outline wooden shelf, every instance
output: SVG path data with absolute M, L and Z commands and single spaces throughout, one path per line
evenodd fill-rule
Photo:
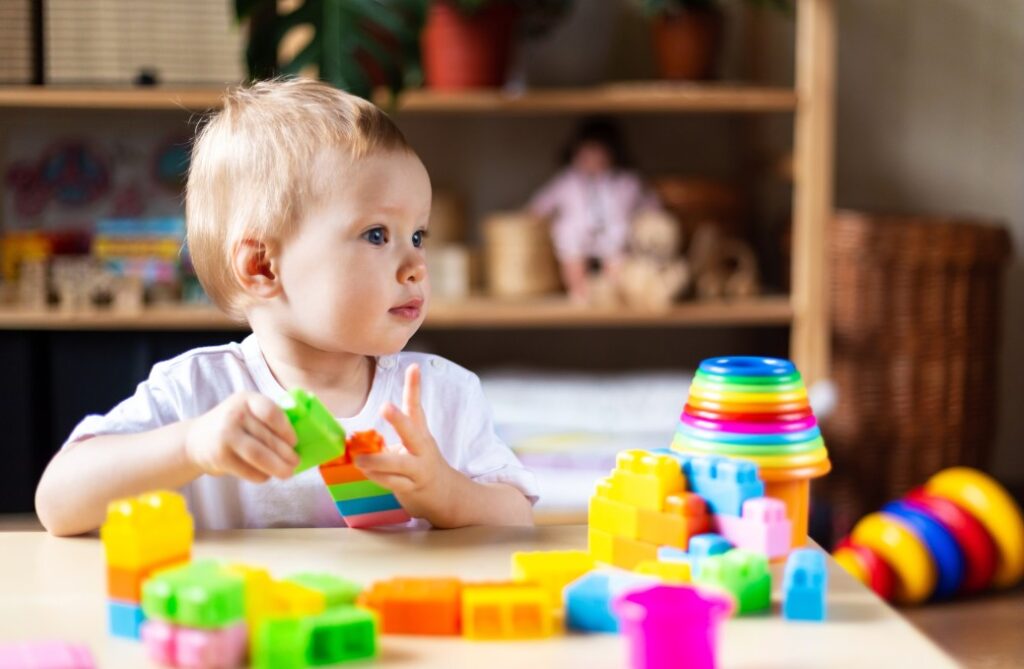
M 406 113 L 503 114 L 526 114 L 612 112 L 790 112 L 797 107 L 797 95 L 793 89 L 749 86 L 738 84 L 688 84 L 665 82 L 636 82 L 611 84 L 585 88 L 540 89 L 514 94 L 499 90 L 480 90 L 456 92 L 441 92 L 424 89 L 407 91 L 400 99 L 398 109 Z M 72 88 L 39 86 L 0 87 L 0 108 L 25 109 L 187 110 L 200 111 L 218 107 L 225 89 L 203 88 Z M 381 95 L 376 100 L 387 108 L 387 96 Z
M 458 303 L 433 302 L 424 329 L 443 329 L 621 327 L 785 326 L 791 324 L 793 312 L 786 296 L 772 296 L 739 301 L 681 303 L 663 314 L 608 308 L 577 307 L 560 298 L 523 301 L 498 301 L 486 298 L 474 298 Z M 55 311 L 30 311 L 8 308 L 0 310 L 0 330 L 231 330 L 246 331 L 248 326 L 232 321 L 214 309 L 202 307 L 160 307 L 136 313 L 121 313 L 102 311 L 71 313 Z

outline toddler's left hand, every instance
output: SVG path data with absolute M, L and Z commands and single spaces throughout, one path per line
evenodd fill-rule
M 354 461 L 367 478 L 391 490 L 406 511 L 412 516 L 426 519 L 435 525 L 444 525 L 446 517 L 451 515 L 454 503 L 450 495 L 458 472 L 448 464 L 428 428 L 420 399 L 421 373 L 418 365 L 411 365 L 406 373 L 402 410 L 389 402 L 381 408 L 381 416 L 392 425 L 402 441 L 403 453 L 391 449 L 379 454 L 357 456 Z

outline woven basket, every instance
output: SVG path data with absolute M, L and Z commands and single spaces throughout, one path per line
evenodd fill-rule
M 842 535 L 856 519 L 921 482 L 941 468 L 954 465 L 985 466 L 990 456 L 997 410 L 997 367 L 1004 269 L 1010 256 L 1011 240 L 1004 227 L 944 217 L 880 215 L 840 211 L 831 230 L 831 278 L 833 338 L 833 377 L 839 389 L 839 405 L 823 426 L 835 468 L 827 483 L 835 512 L 835 530 Z
M 528 213 L 510 212 L 493 214 L 484 221 L 484 240 L 488 289 L 491 295 L 503 298 L 526 298 L 548 294 L 559 290 L 560 282 L 557 265 L 548 228 L 544 221 Z

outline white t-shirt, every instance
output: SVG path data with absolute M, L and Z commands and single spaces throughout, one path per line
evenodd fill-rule
M 477 376 L 459 365 L 435 355 L 405 352 L 378 358 L 372 387 L 363 409 L 355 416 L 337 418 L 348 433 L 376 429 L 389 444 L 401 442 L 392 426 L 379 416 L 379 409 L 387 400 L 401 407 L 405 370 L 411 363 L 419 363 L 422 371 L 421 402 L 432 434 L 449 464 L 476 482 L 502 482 L 520 489 L 534 504 L 537 499 L 535 476 L 521 465 L 515 455 L 495 434 L 490 410 Z M 98 435 L 142 432 L 204 414 L 236 391 L 256 391 L 280 403 L 287 394 L 271 373 L 254 334 L 241 342 L 195 349 L 154 366 L 148 379 L 138 385 L 136 392 L 105 415 L 89 415 L 79 423 L 64 445 Z M 345 527 L 316 467 L 286 480 L 271 479 L 258 485 L 231 476 L 201 476 L 183 489 L 197 528 L 218 529 L 282 527 Z M 425 521 L 412 520 L 410 526 L 426 526 Z

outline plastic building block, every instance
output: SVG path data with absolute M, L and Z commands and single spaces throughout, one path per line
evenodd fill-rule
M 708 557 L 701 561 L 699 572 L 695 578 L 695 584 L 722 589 L 731 594 L 736 599 L 738 614 L 754 613 L 768 609 L 770 605 L 771 577 L 768 567 L 768 562 L 765 556 L 740 549 L 734 549 L 724 554 Z
M 709 556 L 724 554 L 733 548 L 732 544 L 722 536 L 712 533 L 707 533 L 693 536 L 689 542 L 687 552 L 674 547 L 659 547 L 657 558 L 660 561 L 685 561 L 690 565 L 691 575 L 695 577 L 699 571 L 701 561 Z
M 241 665 L 245 659 L 248 643 L 248 634 L 247 627 L 243 622 L 217 630 L 200 630 L 174 626 L 163 621 L 151 620 L 142 625 L 141 637 L 151 659 L 162 664 L 190 669 L 232 669 Z
M 657 559 L 658 549 L 656 545 L 614 535 L 591 527 L 588 531 L 588 549 L 594 560 L 626 569 L 631 569 L 641 562 Z
M 325 483 L 329 486 L 334 485 L 367 480 L 361 470 L 349 461 L 347 455 L 343 455 L 319 465 L 319 470 Z
M 631 449 L 619 453 L 616 460 L 616 467 L 611 476 L 612 484 L 612 498 L 640 508 L 656 511 L 664 510 L 665 499 L 668 495 L 684 492 L 686 488 L 686 482 L 677 460 L 669 456 L 638 449 Z
M 682 548 L 687 546 L 691 536 L 710 530 L 710 522 L 705 501 L 696 493 L 680 493 L 670 495 L 665 498 L 664 511 L 653 511 L 642 509 L 637 510 L 637 534 L 636 539 L 661 546 L 667 545 Z
M 286 581 L 298 584 L 323 595 L 326 608 L 331 608 L 344 605 L 354 604 L 363 587 L 351 581 L 326 573 L 300 573 L 287 577 Z
M 462 605 L 461 612 L 463 637 L 476 640 L 505 640 L 543 638 L 551 636 L 554 632 L 553 607 L 548 591 L 540 586 L 528 584 L 466 586 L 462 592 Z
M 265 568 L 236 563 L 227 564 L 222 567 L 225 571 L 238 575 L 243 579 L 245 592 L 244 615 L 250 630 L 256 629 L 256 623 L 270 613 L 271 603 L 271 590 L 273 586 L 273 580 L 269 572 Z
M 55 641 L 39 641 L 0 645 L 0 667 L 14 669 L 95 669 L 95 663 L 89 650 L 85 645 Z
M 372 481 L 364 479 L 364 480 L 345 483 L 328 485 L 328 489 L 334 501 L 343 501 L 389 494 L 390 490 Z
M 336 458 L 345 452 L 345 432 L 326 408 L 313 394 L 301 389 L 293 389 L 289 395 L 289 399 L 282 407 L 293 427 L 297 437 L 295 448 L 300 460 L 294 471 L 296 474 Z
M 783 579 L 783 595 L 782 614 L 786 620 L 824 621 L 826 617 L 827 574 L 824 554 L 814 549 L 799 549 L 792 552 L 787 559 Z
M 108 600 L 108 628 L 112 636 L 130 639 L 139 639 L 141 626 L 146 619 L 143 609 L 137 604 Z
M 717 515 L 741 516 L 743 503 L 749 499 L 763 497 L 765 492 L 764 484 L 759 477 L 757 465 L 749 461 L 719 457 L 694 456 L 689 458 L 684 467 L 687 481 L 691 490 L 704 498 L 711 512 Z
M 769 559 L 783 557 L 791 550 L 792 524 L 787 516 L 785 503 L 777 499 L 766 497 L 747 499 L 742 506 L 742 516 L 716 515 L 714 521 L 717 531 L 730 542 L 737 547 L 766 555 Z
M 286 580 L 272 581 L 268 595 L 268 602 L 267 615 L 276 616 L 304 616 L 317 614 L 323 612 L 327 607 L 324 593 L 299 583 Z
M 728 598 L 712 593 L 700 592 L 691 587 L 658 585 L 646 589 L 634 591 L 621 596 L 613 604 L 621 622 L 622 633 L 628 640 L 631 667 L 635 669 L 715 669 L 718 627 L 731 614 L 732 604 Z
M 656 561 L 645 561 L 638 564 L 634 569 L 636 573 L 644 575 L 652 576 L 665 583 L 682 584 L 692 583 L 691 569 L 689 563 L 684 561 Z
M 612 609 L 612 601 L 617 596 L 633 590 L 646 588 L 659 583 L 654 577 L 623 571 L 612 570 L 610 571 L 590 571 L 568 585 L 563 591 L 566 625 L 571 629 L 588 632 L 606 632 L 613 633 L 619 630 L 618 618 Z
M 511 558 L 511 572 L 514 581 L 535 583 L 547 589 L 554 605 L 558 606 L 562 604 L 562 592 L 566 585 L 595 567 L 594 559 L 587 551 L 569 550 L 558 551 L 515 552 Z
M 118 499 L 108 505 L 106 519 L 100 530 L 100 536 L 104 546 L 106 562 L 110 566 L 135 570 L 143 569 L 177 559 L 188 559 L 194 535 L 193 522 L 184 498 L 180 494 L 169 491 L 156 491 L 133 498 Z
M 390 634 L 453 635 L 460 634 L 460 606 L 462 582 L 454 578 L 395 578 L 388 581 L 376 582 L 358 600 L 360 605 L 373 609 L 378 613 L 382 632 Z
M 212 561 L 200 561 L 157 573 L 143 585 L 143 609 L 148 617 L 187 627 L 209 629 L 225 627 L 244 619 L 244 591 L 245 579 Z
M 394 510 L 366 513 L 353 516 L 346 516 L 344 519 L 349 527 L 356 529 L 404 523 L 410 520 L 409 514 L 403 509 L 394 509 Z
M 401 509 L 401 505 L 393 494 L 389 492 L 385 494 L 335 502 L 339 511 L 344 517 L 384 511 L 396 510 Z
M 140 603 L 142 584 L 157 571 L 182 564 L 188 561 L 187 556 L 179 556 L 168 561 L 140 569 L 133 569 L 111 566 L 107 566 L 107 593 L 109 598 L 125 602 Z
M 368 430 L 351 434 L 346 441 L 346 456 L 351 460 L 360 455 L 374 454 L 382 452 L 385 447 L 385 442 L 382 435 L 374 430 Z
M 599 482 L 595 494 L 591 497 L 589 505 L 588 520 L 590 527 L 618 536 L 633 539 L 638 538 L 639 526 L 639 509 L 626 503 L 612 499 L 612 483 L 609 477 Z
M 252 664 L 255 669 L 303 669 L 316 666 L 330 665 L 351 660 L 371 658 L 377 655 L 377 621 L 374 613 L 360 607 L 348 606 L 331 609 L 315 615 L 306 617 L 272 618 L 263 621 L 256 632 Z

